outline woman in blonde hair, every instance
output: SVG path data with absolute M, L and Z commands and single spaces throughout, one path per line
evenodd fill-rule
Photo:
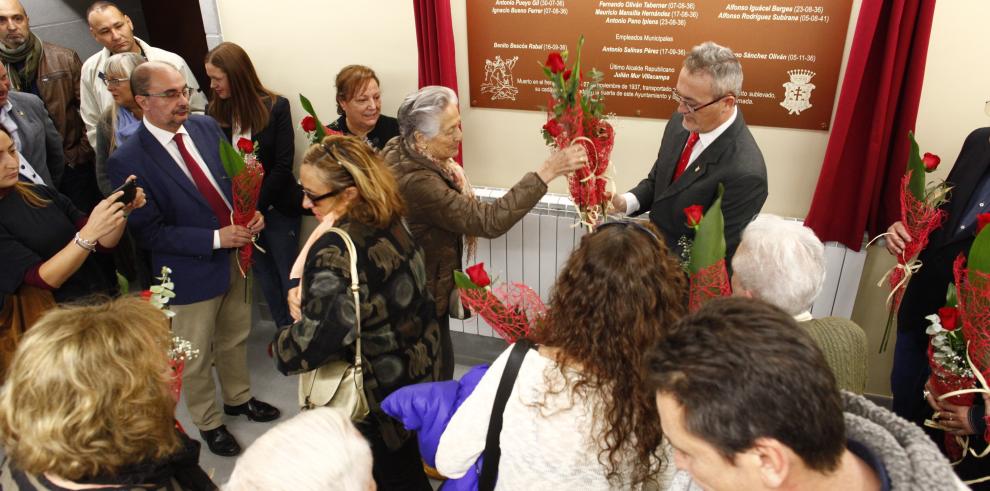
M 0 473 L 0 490 L 51 490 L 103 488 L 157 490 L 207 490 L 216 488 L 198 465 L 199 444 L 178 432 L 174 424 L 175 401 L 170 393 L 170 372 L 167 362 L 170 335 L 166 317 L 149 303 L 135 298 L 123 298 L 96 305 L 51 310 L 26 333 L 14 357 L 7 380 L 0 393 L 0 429 L 7 458 Z
M 356 137 L 330 136 L 306 150 L 300 170 L 304 207 L 311 210 L 320 222 L 304 249 L 293 271 L 302 273 L 297 297 L 290 292 L 290 309 L 298 322 L 278 331 L 275 341 L 276 364 L 281 373 L 292 374 L 313 370 L 333 360 L 355 358 L 355 307 L 350 289 L 350 257 L 343 238 L 329 227 L 338 227 L 349 235 L 356 247 L 356 260 L 360 283 L 360 331 L 365 391 L 371 415 L 355 424 L 370 443 L 374 459 L 373 474 L 379 489 L 432 489 L 424 473 L 415 439 L 398 423 L 381 411 L 379 404 L 388 394 L 408 384 L 435 381 L 438 373 L 439 331 L 432 299 L 427 289 L 422 249 L 416 245 L 401 218 L 403 206 L 395 179 L 372 148 Z

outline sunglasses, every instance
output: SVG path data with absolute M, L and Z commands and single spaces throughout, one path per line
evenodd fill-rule
M 316 204 L 320 201 L 330 198 L 339 194 L 347 188 L 344 188 L 328 192 L 320 195 L 316 195 L 302 187 L 302 183 L 297 181 L 297 183 L 300 187 L 305 198 L 309 200 L 312 204 Z

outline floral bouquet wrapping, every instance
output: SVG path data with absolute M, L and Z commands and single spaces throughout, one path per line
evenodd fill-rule
M 173 372 L 173 379 L 171 389 L 172 394 L 177 403 L 180 397 L 182 377 L 185 361 L 196 358 L 200 351 L 193 348 L 190 342 L 178 336 L 172 335 L 170 341 L 170 345 L 168 349 L 168 357 L 170 366 Z M 174 284 L 170 279 L 171 269 L 165 266 L 158 277 L 159 284 L 151 286 L 149 290 L 141 291 L 141 297 L 160 309 L 166 317 L 170 319 L 176 314 L 168 308 L 169 301 L 175 297 Z
M 946 306 L 927 318 L 930 324 L 926 332 L 932 336 L 929 348 L 929 362 L 931 373 L 928 383 L 937 400 L 964 406 L 972 405 L 978 394 L 990 393 L 987 379 L 990 375 L 990 231 L 983 226 L 990 220 L 990 214 L 982 214 L 979 221 L 981 226 L 966 258 L 961 253 L 954 263 L 954 274 L 955 284 L 950 284 L 946 297 Z M 967 452 L 977 458 L 985 457 L 990 451 L 990 446 L 981 455 L 968 448 L 968 437 L 957 437 L 946 433 L 946 447 L 954 461 L 966 456 Z M 938 428 L 938 421 L 926 421 L 926 425 Z M 990 429 L 982 437 L 990 443 Z
M 724 190 L 723 184 L 719 184 L 716 199 L 705 213 L 700 205 L 692 205 L 684 210 L 688 226 L 695 230 L 695 236 L 688 247 L 689 255 L 686 264 L 686 268 L 689 274 L 689 310 L 693 312 L 710 299 L 732 295 L 726 264 L 726 244 L 724 236 L 724 219 L 721 208 L 722 197 Z
M 257 204 L 264 175 L 264 170 L 255 153 L 255 143 L 245 138 L 239 138 L 236 149 L 226 140 L 220 140 L 220 155 L 224 168 L 232 183 L 233 208 L 231 222 L 236 225 L 245 226 L 252 220 L 257 212 Z M 256 247 L 263 252 L 265 252 L 252 238 L 252 243 L 241 246 L 238 250 L 238 265 L 242 276 L 246 277 L 252 263 L 253 248 Z
M 602 73 L 592 68 L 588 73 L 590 81 L 582 87 L 584 76 L 581 72 L 580 55 L 584 40 L 583 36 L 579 39 L 577 51 L 572 68 L 567 69 L 568 53 L 551 52 L 543 68 L 544 74 L 551 81 L 552 90 L 548 105 L 548 122 L 543 126 L 542 133 L 547 144 L 559 150 L 576 143 L 584 147 L 588 156 L 588 162 L 568 178 L 570 195 L 578 210 L 581 223 L 591 230 L 605 218 L 609 206 L 608 187 L 611 181 L 607 175 L 615 136 L 612 126 L 607 122 L 601 87 Z
M 922 157 L 913 133 L 909 133 L 910 146 L 909 159 L 902 181 L 902 188 L 900 194 L 901 220 L 913 240 L 905 244 L 903 252 L 897 256 L 898 264 L 884 275 L 891 290 L 887 300 L 890 311 L 881 343 L 880 352 L 886 351 L 891 326 L 910 278 L 922 265 L 916 256 L 926 247 L 930 234 L 941 225 L 947 213 L 939 208 L 946 200 L 949 189 L 944 181 L 938 180 L 926 185 L 926 174 L 935 170 L 940 162 L 939 156 L 926 152 Z
M 309 99 L 300 94 L 300 101 L 303 108 L 308 114 L 300 121 L 300 126 L 306 135 L 311 144 L 316 144 L 321 142 L 325 136 L 334 134 L 339 135 L 343 133 L 333 130 L 321 123 Z
M 546 314 L 546 307 L 539 295 L 528 286 L 520 283 L 508 283 L 492 288 L 490 277 L 484 269 L 484 263 L 479 263 L 466 269 L 466 272 L 454 271 L 454 279 L 463 304 L 476 312 L 507 342 L 513 343 L 518 339 L 526 337 L 532 329 Z

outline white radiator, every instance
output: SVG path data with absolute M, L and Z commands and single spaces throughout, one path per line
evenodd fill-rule
M 464 267 L 483 261 L 494 282 L 522 282 L 537 291 L 545 302 L 549 302 L 549 293 L 558 273 L 571 252 L 579 243 L 586 229 L 576 226 L 577 218 L 568 196 L 547 194 L 539 204 L 506 234 L 494 239 L 478 239 L 477 256 L 470 261 L 464 258 Z M 866 256 L 865 250 L 854 252 L 837 243 L 826 243 L 826 278 L 823 290 L 813 307 L 812 313 L 815 317 L 836 316 L 847 318 L 851 315 Z M 449 319 L 452 331 L 491 337 L 498 337 L 486 322 L 476 315 L 467 320 Z M 492 199 L 502 196 L 506 190 L 502 189 L 477 187 L 476 194 L 482 199 Z

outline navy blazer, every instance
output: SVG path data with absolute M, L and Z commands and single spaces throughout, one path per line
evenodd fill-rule
M 271 206 L 288 217 L 297 217 L 305 213 L 302 207 L 302 192 L 293 172 L 293 163 L 295 151 L 294 143 L 295 139 L 289 101 L 281 96 L 276 96 L 275 103 L 270 109 L 269 121 L 265 127 L 259 130 L 252 129 L 252 140 L 257 143 L 256 154 L 264 169 L 265 174 L 258 200 L 258 209 L 264 214 Z M 223 131 L 228 140 L 231 138 L 231 127 L 223 127 Z
M 662 232 L 669 248 L 675 256 L 681 256 L 683 243 L 681 237 L 693 239 L 694 231 L 687 227 L 683 209 L 698 204 L 707 210 L 714 201 L 719 183 L 724 185 L 722 208 L 724 219 L 724 233 L 727 247 L 726 258 L 727 266 L 731 267 L 731 259 L 740 240 L 743 229 L 760 211 L 768 195 L 767 173 L 763 156 L 744 120 L 741 110 L 737 110 L 736 120 L 698 156 L 677 181 L 671 182 L 674 171 L 690 133 L 682 125 L 683 115 L 675 113 L 668 122 L 661 141 L 657 159 L 648 176 L 630 191 L 639 201 L 640 206 L 633 216 L 649 211 L 651 220 Z
M 162 266 L 171 267 L 176 296 L 172 303 L 182 305 L 206 300 L 227 293 L 230 281 L 230 249 L 213 249 L 214 232 L 222 227 L 206 200 L 167 151 L 143 124 L 135 136 L 127 140 L 112 154 L 107 163 L 109 176 L 114 187 L 121 185 L 129 175 L 137 175 L 138 183 L 145 191 L 147 203 L 144 207 L 133 211 L 128 220 L 130 229 L 137 237 L 142 246 L 152 252 L 153 274 L 159 272 Z M 213 118 L 192 114 L 184 125 L 199 152 L 228 201 L 232 202 L 231 182 L 222 166 L 219 154 L 219 142 L 224 138 L 220 128 Z

